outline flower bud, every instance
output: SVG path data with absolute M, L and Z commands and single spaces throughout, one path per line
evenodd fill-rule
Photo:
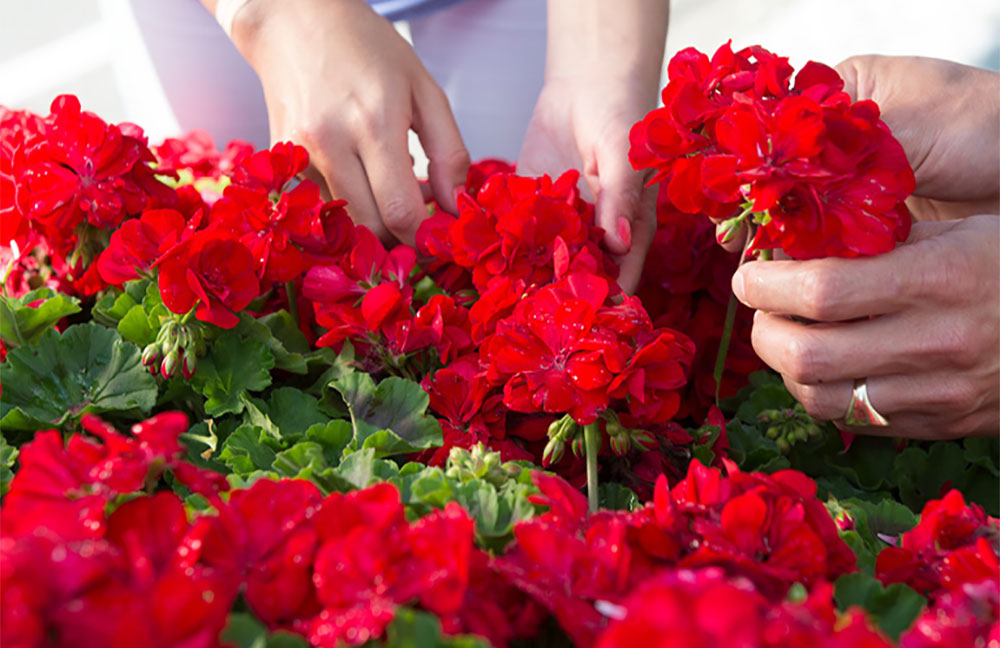
M 176 371 L 179 361 L 179 355 L 177 349 L 171 349 L 164 357 L 160 368 L 160 372 L 163 378 L 168 379 L 173 376 Z
M 558 463 L 563 458 L 565 447 L 565 442 L 561 439 L 557 437 L 552 437 L 545 446 L 542 457 L 542 465 L 546 466 Z
M 147 345 L 143 350 L 141 358 L 142 365 L 148 368 L 157 366 L 160 357 L 159 346 L 155 342 Z M 155 369 L 153 373 L 156 373 Z
M 193 349 L 188 348 L 183 351 L 182 373 L 185 379 L 190 379 L 194 374 L 197 368 L 197 356 L 193 353 Z

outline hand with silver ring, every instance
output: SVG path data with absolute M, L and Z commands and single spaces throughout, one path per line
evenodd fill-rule
M 877 411 L 868 398 L 867 389 L 867 378 L 855 380 L 853 390 L 846 414 L 843 418 L 843 423 L 848 426 L 855 427 L 861 427 L 872 426 L 885 427 L 889 425 L 888 420 Z
M 892 424 L 887 426 L 852 427 L 850 431 L 926 439 L 954 438 L 974 434 L 997 434 L 1000 422 L 1000 216 L 982 215 L 953 221 L 915 223 L 909 240 L 889 253 L 871 258 L 755 261 L 743 265 L 733 277 L 733 290 L 742 303 L 756 310 L 752 338 L 755 351 L 769 365 L 781 374 L 788 389 L 814 418 L 829 420 L 843 419 L 853 396 L 857 376 L 867 376 L 862 397 Z

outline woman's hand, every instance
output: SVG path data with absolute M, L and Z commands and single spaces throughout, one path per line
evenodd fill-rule
M 927 439 L 952 438 L 973 434 L 996 434 L 1000 423 L 1000 216 L 982 215 L 951 221 L 916 223 L 907 242 L 888 254 L 864 259 L 829 258 L 806 261 L 748 262 L 734 275 L 733 288 L 740 301 L 756 310 L 752 344 L 760 357 L 782 375 L 790 392 L 815 418 L 837 420 L 845 416 L 855 379 L 866 378 L 871 405 L 889 420 L 890 427 L 846 428 L 852 431 Z M 788 316 L 810 319 L 816 323 L 796 322 Z
M 409 46 L 388 21 L 374 13 L 363 0 L 250 0 L 235 16 L 233 41 L 261 77 L 268 109 L 272 141 L 291 140 L 308 148 L 315 179 L 335 197 L 346 200 L 354 221 L 367 226 L 386 242 L 394 238 L 412 245 L 416 229 L 427 213 L 413 169 L 408 147 L 408 130 L 416 131 L 428 156 L 430 183 L 435 199 L 447 210 L 455 211 L 455 189 L 464 183 L 469 159 L 445 96 Z
M 621 264 L 620 284 L 629 293 L 637 287 L 646 253 L 656 232 L 655 188 L 645 188 L 643 175 L 632 170 L 628 160 L 629 130 L 655 105 L 665 42 L 668 2 L 605 2 L 601 0 L 549 0 L 549 28 L 546 79 L 525 138 L 518 163 L 518 173 L 557 175 L 570 168 L 580 169 L 585 181 L 584 196 L 596 200 L 596 224 L 605 230 L 604 246 Z

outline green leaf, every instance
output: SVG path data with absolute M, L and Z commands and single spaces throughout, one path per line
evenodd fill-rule
M 899 493 L 901 501 L 915 511 L 921 510 L 926 502 L 939 497 L 942 489 L 948 481 L 953 484 L 961 479 L 967 468 L 967 464 L 962 446 L 955 442 L 938 442 L 931 445 L 929 451 L 913 446 L 907 447 L 895 457 L 893 464 L 893 472 L 899 478 Z
M 95 323 L 72 325 L 61 335 L 51 328 L 42 335 L 37 345 L 11 350 L 0 368 L 0 375 L 4 388 L 3 398 L 0 402 L 0 426 L 5 429 L 32 430 L 60 426 L 67 420 L 88 412 L 97 413 L 132 410 L 148 412 L 156 402 L 157 382 L 140 363 L 140 351 L 136 346 L 123 340 L 117 332 Z
M 309 351 L 309 344 L 295 326 L 287 312 L 280 311 L 258 319 L 246 313 L 240 313 L 240 322 L 232 331 L 244 338 L 254 340 L 263 344 L 273 357 L 275 368 L 297 374 L 307 374 L 307 364 L 303 354 Z M 284 336 L 284 340 L 276 336 L 275 329 Z M 285 339 L 295 350 L 291 350 L 286 346 Z
M 347 405 L 352 422 L 353 433 L 350 449 L 374 448 L 376 457 L 381 457 L 411 452 L 442 444 L 442 433 L 438 421 L 425 413 L 430 399 L 418 383 L 396 377 L 385 378 L 376 388 L 371 376 L 359 372 L 350 374 L 332 383 L 333 387 L 340 393 Z
M 599 485 L 598 491 L 600 508 L 614 510 L 633 511 L 641 506 L 637 496 L 632 490 L 625 486 L 614 482 L 604 482 Z
M 79 301 L 75 298 L 57 292 L 47 287 L 29 292 L 18 300 L 0 296 L 0 338 L 9 346 L 22 346 L 36 344 L 43 333 L 64 317 L 81 311 Z M 34 308 L 27 305 L 40 299 L 45 300 Z
M 109 327 L 114 328 L 130 309 L 137 304 L 141 304 L 146 288 L 146 280 L 140 280 L 126 283 L 124 292 L 117 292 L 109 291 L 96 302 L 92 308 L 91 315 L 94 320 Z
M 231 613 L 228 619 L 227 624 L 219 637 L 225 642 L 238 648 L 267 648 L 267 632 L 265 627 L 252 615 L 248 613 Z
M 344 452 L 352 437 L 352 429 L 349 422 L 342 420 L 333 420 L 323 424 L 314 424 L 307 429 L 304 435 L 305 440 L 317 443 L 321 446 L 326 463 L 331 466 L 337 466 L 340 462 Z
M 272 391 L 268 399 L 266 414 L 278 428 L 282 438 L 289 438 L 301 436 L 313 425 L 328 423 L 329 417 L 318 408 L 318 399 L 292 387 L 281 387 Z
M 333 470 L 333 475 L 339 484 L 337 490 L 344 491 L 364 488 L 377 481 L 388 481 L 399 476 L 399 469 L 392 461 L 376 459 L 374 450 L 369 448 L 347 455 L 337 468 Z
M 898 640 L 900 633 L 910 627 L 926 603 L 926 599 L 908 586 L 897 583 L 884 588 L 881 583 L 868 574 L 857 572 L 840 577 L 835 584 L 835 600 L 840 610 L 844 611 L 854 604 L 865 609 L 882 630 L 894 640 Z
M 12 469 L 19 453 L 18 449 L 8 444 L 4 435 L 0 435 L 0 495 L 5 495 L 9 489 L 10 484 L 14 476 Z
M 469 635 L 442 636 L 440 620 L 432 613 L 401 607 L 396 610 L 393 620 L 386 629 L 386 637 L 382 647 L 387 648 L 488 648 L 489 644 L 480 638 Z
M 263 390 L 271 384 L 270 370 L 274 365 L 274 357 L 262 342 L 251 339 L 243 339 L 233 331 L 228 331 L 217 338 L 211 345 L 208 353 L 199 362 L 198 369 L 190 381 L 191 385 L 206 398 L 204 406 L 207 414 L 213 416 L 229 413 L 238 414 L 243 412 L 249 392 Z
M 118 323 L 117 329 L 124 339 L 143 347 L 155 341 L 159 328 L 158 323 L 154 328 L 142 305 L 137 304 L 132 307 Z
M 238 428 L 225 439 L 218 459 L 228 466 L 236 473 L 245 476 L 257 470 L 270 470 L 274 462 L 276 455 L 275 451 L 267 445 L 261 442 L 261 438 L 265 434 L 261 428 L 253 426 L 243 425 Z

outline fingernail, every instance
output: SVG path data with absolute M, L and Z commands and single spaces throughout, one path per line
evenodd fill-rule
M 453 198 L 457 201 L 459 195 L 466 193 L 466 187 L 464 183 L 455 187 L 453 191 Z
M 630 222 L 624 217 L 619 217 L 617 221 L 617 234 L 626 247 L 626 251 L 631 250 L 631 243 L 632 239 Z
M 732 290 L 737 299 L 742 303 L 746 304 L 745 291 L 745 281 L 742 269 L 739 269 L 734 275 L 732 279 Z

